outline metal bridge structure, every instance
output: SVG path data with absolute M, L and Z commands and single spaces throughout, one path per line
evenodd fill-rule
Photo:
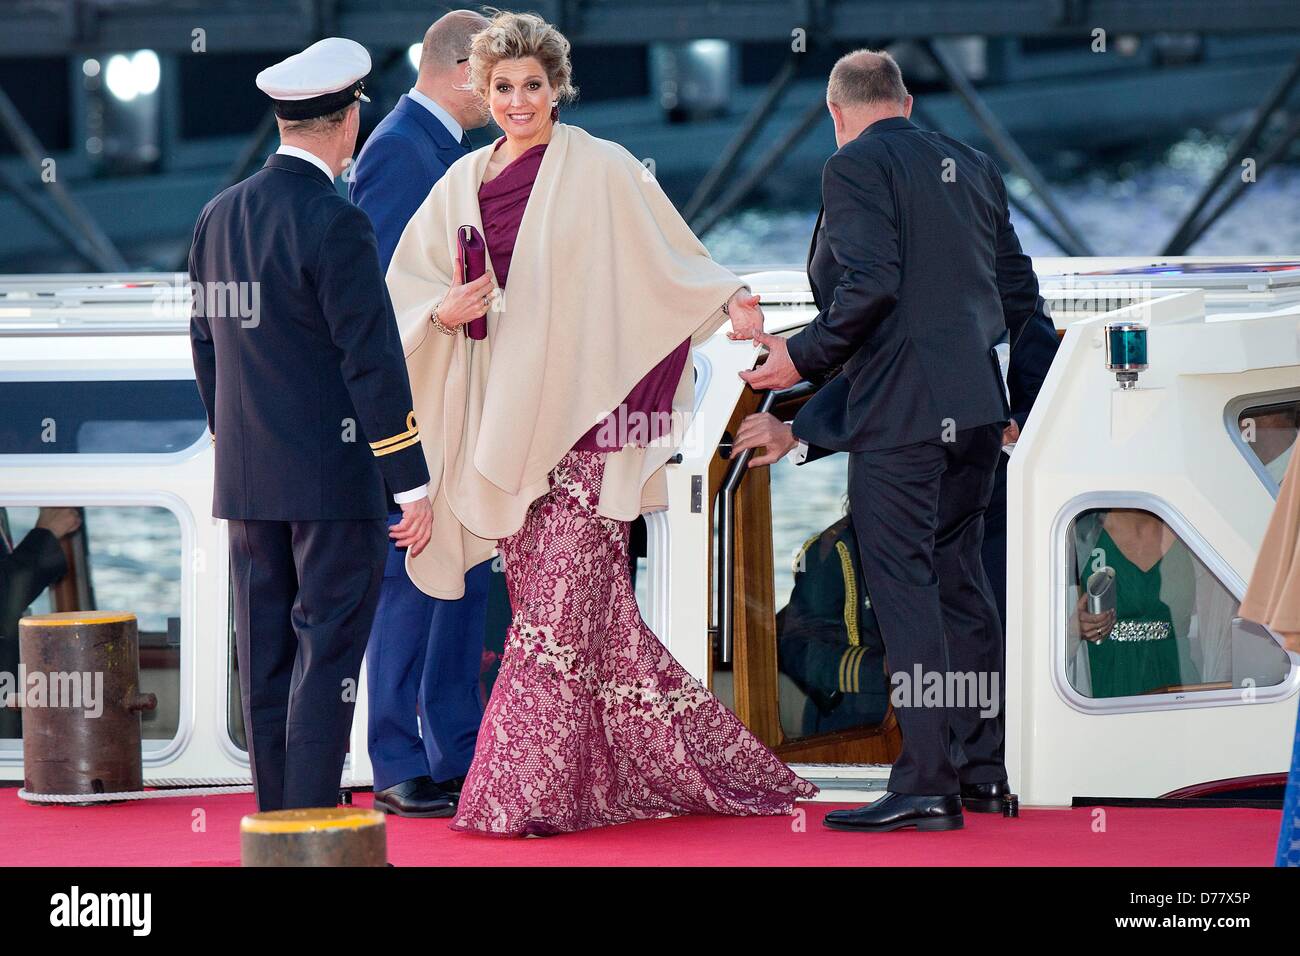
M 1169 255 L 1184 253 L 1268 169 L 1287 160 L 1300 133 L 1300 4 L 1292 0 L 579 0 L 538 0 L 521 5 L 559 26 L 573 43 L 580 84 L 612 92 L 582 104 L 577 121 L 655 160 L 662 177 L 691 152 L 699 170 L 673 195 L 696 231 L 702 233 L 778 179 L 793 155 L 830 154 L 823 94 L 826 71 L 838 53 L 861 45 L 904 50 L 906 75 L 926 85 L 915 114 L 924 125 L 979 140 L 1018 181 L 1012 202 L 1066 255 L 1089 255 L 1090 243 L 1022 146 L 1023 137 L 1071 112 L 1086 144 L 1162 111 L 1180 121 L 1212 111 L 1249 111 L 1221 165 L 1206 181 L 1161 249 Z M 274 119 L 250 87 L 256 70 L 326 35 L 348 36 L 368 46 L 375 60 L 374 84 L 380 93 L 369 126 L 412 80 L 407 50 L 449 4 L 396 0 L 5 0 L 0 18 L 0 262 L 24 262 L 28 253 L 58 258 L 70 269 L 183 268 L 189 228 L 206 198 L 252 170 L 274 145 Z M 655 51 L 707 40 L 733 49 L 735 80 L 720 118 L 667 123 L 648 66 Z M 101 89 L 113 57 L 147 49 L 158 101 L 153 115 L 125 120 L 127 130 L 144 128 L 150 152 L 108 162 L 121 131 L 101 131 L 102 113 L 119 108 Z M 1037 85 L 1061 92 L 1046 104 L 1025 91 Z M 1086 80 L 1090 92 L 1081 104 L 1068 91 Z

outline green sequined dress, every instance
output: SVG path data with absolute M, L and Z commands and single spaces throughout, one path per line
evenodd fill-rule
M 1087 645 L 1092 694 L 1095 699 L 1143 694 L 1159 688 L 1197 680 L 1194 667 L 1186 650 L 1191 611 L 1194 602 L 1195 578 L 1190 552 L 1179 539 L 1149 571 L 1143 571 L 1127 558 L 1104 529 L 1095 544 L 1103 553 L 1105 563 L 1116 571 L 1117 621 L 1112 634 L 1100 643 Z M 1084 588 L 1091 566 L 1081 576 L 1080 586 Z

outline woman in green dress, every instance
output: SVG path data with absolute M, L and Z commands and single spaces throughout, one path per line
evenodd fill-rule
M 1078 581 L 1081 592 L 1077 607 L 1079 635 L 1086 643 L 1087 687 L 1076 674 L 1075 686 L 1097 699 L 1145 694 L 1200 680 L 1189 650 L 1189 632 L 1195 601 L 1196 577 L 1191 552 L 1161 519 L 1145 510 L 1115 509 L 1082 517 L 1075 528 L 1080 557 Z M 1099 614 L 1089 613 L 1087 605 L 1087 578 L 1108 566 L 1115 574 L 1116 609 Z

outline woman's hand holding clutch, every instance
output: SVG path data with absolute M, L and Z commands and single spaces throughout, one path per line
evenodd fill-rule
M 1080 636 L 1085 640 L 1095 644 L 1100 643 L 1109 636 L 1117 621 L 1117 612 L 1113 609 L 1104 611 L 1100 613 L 1093 613 L 1088 610 L 1088 596 L 1086 590 L 1080 597 L 1076 607 L 1076 616 Z
M 452 287 L 435 309 L 432 317 L 436 324 L 452 332 L 486 314 L 495 289 L 490 273 L 485 273 L 480 277 L 467 283 L 463 281 L 463 271 L 459 258 L 455 261 Z

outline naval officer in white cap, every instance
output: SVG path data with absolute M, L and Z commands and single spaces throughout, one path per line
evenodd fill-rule
M 237 652 L 246 736 L 259 810 L 335 805 L 352 717 L 357 679 L 380 591 L 388 537 L 418 553 L 428 542 L 432 520 L 428 481 L 404 360 L 369 218 L 337 191 L 333 182 L 353 155 L 370 59 L 363 46 L 331 37 L 261 72 L 256 85 L 273 100 L 282 144 L 261 170 L 218 195 L 203 209 L 195 228 L 188 270 L 197 290 L 238 290 L 236 301 L 256 303 L 255 316 L 205 315 L 206 294 L 193 296 L 191 336 L 195 372 L 215 444 L 214 516 L 228 520 Z M 403 519 L 388 530 L 385 480 L 402 509 Z

